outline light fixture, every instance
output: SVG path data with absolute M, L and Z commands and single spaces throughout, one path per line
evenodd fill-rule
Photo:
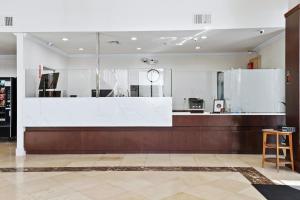
M 263 35 L 265 32 L 265 30 L 263 29 L 259 30 L 258 30 L 260 35 Z
M 253 54 L 257 52 L 253 50 L 248 50 L 248 54 Z
M 194 38 L 190 36 L 191 37 L 185 37 L 182 39 L 186 40 L 190 40 Z
M 139 48 L 138 46 L 137 50 L 141 50 L 140 46 Z
M 198 50 L 202 47 L 199 46 L 196 46 L 195 49 Z
M 182 46 L 184 44 L 182 43 L 176 43 L 176 46 Z
M 111 40 L 113 41 L 108 41 L 109 44 L 115 45 L 119 45 L 121 43 L 117 40 Z
M 46 44 L 51 47 L 54 46 L 54 43 L 50 41 Z
M 177 37 L 172 37 L 174 36 L 168 37 L 170 36 L 166 37 L 160 37 L 161 40 L 170 40 L 174 41 L 177 40 Z
M 78 48 L 79 51 L 84 51 L 84 48 Z
M 131 39 L 132 41 L 136 41 L 138 39 L 136 37 L 132 37 Z
M 200 37 L 202 38 L 200 39 L 207 39 L 208 37 L 204 35 Z
M 64 41 L 68 41 L 69 39 L 65 37 L 63 37 L 62 40 Z

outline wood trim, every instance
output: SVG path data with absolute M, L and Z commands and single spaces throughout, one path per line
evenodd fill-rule
M 113 128 L 93 127 L 89 128 L 81 127 L 77 128 L 73 127 L 51 128 L 26 128 L 25 135 L 25 149 L 27 153 L 31 154 L 94 153 L 250 153 L 254 154 L 261 153 L 262 141 L 261 128 L 275 128 L 285 122 L 285 116 L 265 116 L 257 119 L 257 116 L 237 116 L 233 117 L 228 115 L 212 116 L 202 115 L 204 116 L 195 115 L 191 116 L 174 116 L 174 127 L 117 127 Z M 253 126 L 258 120 L 264 120 L 256 126 Z
M 300 159 L 300 135 L 299 131 L 300 125 L 300 114 L 299 110 L 300 104 L 299 92 L 300 86 L 299 87 L 300 79 L 299 61 L 300 55 L 299 57 L 300 47 L 299 41 L 300 35 L 300 4 L 299 4 L 289 12 L 286 16 L 286 74 L 288 77 L 286 84 L 286 120 L 287 126 L 291 126 L 296 127 L 296 133 L 293 134 L 294 155 L 296 171 L 300 172 L 300 167 L 299 163 Z
M 287 18 L 288 17 L 299 10 L 300 8 L 300 4 L 297 5 L 286 13 L 284 16 Z

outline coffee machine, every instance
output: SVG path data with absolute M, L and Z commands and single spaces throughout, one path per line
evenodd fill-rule
M 203 99 L 199 98 L 188 98 L 189 107 L 189 111 L 192 113 L 204 113 L 205 105 L 205 101 Z

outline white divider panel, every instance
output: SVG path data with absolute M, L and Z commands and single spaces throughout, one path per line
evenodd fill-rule
M 165 127 L 172 126 L 172 98 L 168 97 L 151 98 L 151 97 L 109 97 L 105 98 L 24 98 L 23 117 L 24 127 Z

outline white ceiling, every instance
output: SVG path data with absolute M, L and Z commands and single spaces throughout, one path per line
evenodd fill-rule
M 261 35 L 257 29 L 241 29 L 219 30 L 180 31 L 167 31 L 145 32 L 111 32 L 101 33 L 101 54 L 108 54 L 155 53 L 213 53 L 236 52 L 245 52 L 253 49 L 262 43 L 278 35 L 284 31 L 282 28 L 264 28 L 264 34 Z M 51 42 L 58 48 L 68 54 L 94 54 L 96 51 L 96 33 L 34 33 L 35 36 L 46 42 Z M 110 41 L 120 41 L 119 45 L 107 43 Z M 63 36 L 70 40 L 66 42 L 62 41 Z M 182 42 L 185 40 L 187 41 L 181 46 L 175 45 Z M 206 35 L 208 38 L 204 40 L 199 37 Z M 199 39 L 196 41 L 189 39 L 191 37 Z M 137 37 L 136 41 L 131 40 L 132 37 Z M 195 49 L 197 45 L 200 46 L 200 50 Z M 79 51 L 78 48 L 84 48 L 84 51 Z M 137 48 L 141 48 L 141 50 L 137 50 Z
M 16 53 L 16 37 L 11 33 L 0 33 L 0 55 L 15 55 Z
M 253 49 L 264 42 L 280 34 L 284 31 L 282 28 L 264 28 L 264 34 L 261 35 L 257 29 L 239 29 L 217 30 L 182 31 L 166 31 L 144 32 L 111 32 L 101 33 L 101 54 L 125 54 L 148 53 L 213 53 L 236 52 L 245 52 Z M 53 46 L 61 50 L 67 54 L 96 54 L 96 33 L 33 33 L 32 35 L 46 44 L 49 42 L 53 43 Z M 16 39 L 14 35 L 10 33 L 0 33 L 0 55 L 16 54 Z M 120 41 L 119 45 L 107 43 L 110 41 Z M 62 41 L 63 36 L 69 39 L 69 42 Z M 175 45 L 184 41 L 187 41 L 181 46 Z M 199 37 L 206 35 L 208 38 L 204 40 Z M 137 37 L 136 41 L 131 40 L 132 37 Z M 198 38 L 197 42 L 189 38 Z M 78 48 L 84 48 L 84 51 L 79 51 Z M 200 46 L 200 49 L 196 50 L 196 46 Z M 141 50 L 137 50 L 137 48 L 141 48 Z

